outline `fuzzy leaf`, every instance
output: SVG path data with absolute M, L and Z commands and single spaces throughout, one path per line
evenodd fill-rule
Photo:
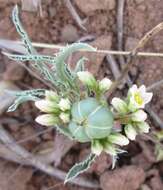
M 24 44 L 28 52 L 28 54 L 37 54 L 37 51 L 34 49 L 30 40 L 22 25 L 20 21 L 19 16 L 18 6 L 16 5 L 13 10 L 12 13 L 12 19 L 17 31 L 21 37 Z
M 76 164 L 70 169 L 65 179 L 65 182 L 63 183 L 66 183 L 74 178 L 81 173 L 82 173 L 88 169 L 89 168 L 91 164 L 94 160 L 96 156 L 96 155 L 91 153 L 84 161 Z
M 45 94 L 45 90 L 43 89 L 35 89 L 31 90 L 19 91 L 12 91 L 6 90 L 7 93 L 8 91 L 8 93 L 13 95 L 17 97 L 32 96 L 43 96 Z
M 12 54 L 5 52 L 2 53 L 11 59 L 17 61 L 23 61 L 21 62 L 29 61 L 42 62 L 55 63 L 55 58 L 51 56 L 41 55 L 36 55 L 38 54 L 34 55 L 18 55 Z
M 13 104 L 8 108 L 8 112 L 10 112 L 15 111 L 20 104 L 25 102 L 28 101 L 35 101 L 39 100 L 39 97 L 44 95 L 45 94 L 45 90 L 43 89 L 34 89 L 34 90 L 18 91 L 6 91 L 11 94 L 12 94 L 12 95 L 17 97 Z
M 14 102 L 8 109 L 7 112 L 10 112 L 15 111 L 20 104 L 25 102 L 28 101 L 35 101 L 39 100 L 39 98 L 32 96 L 26 96 L 22 97 L 18 97 Z
M 69 82 L 71 85 L 71 81 L 72 83 L 74 76 L 73 78 L 73 73 L 71 71 L 65 63 L 65 61 L 68 57 L 70 55 L 74 52 L 80 50 L 91 50 L 95 51 L 96 49 L 89 45 L 84 43 L 75 43 L 73 44 L 68 46 L 64 48 L 56 55 L 56 59 L 55 66 L 57 75 L 60 80 L 64 82 Z

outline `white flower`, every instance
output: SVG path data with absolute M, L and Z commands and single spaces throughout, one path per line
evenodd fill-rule
M 100 140 L 93 140 L 91 147 L 91 151 L 93 154 L 100 155 L 103 150 L 103 147 L 99 141 Z
M 35 120 L 36 122 L 42 125 L 48 126 L 52 126 L 56 124 L 58 124 L 58 118 L 51 114 L 46 114 L 38 116 Z
M 120 99 L 121 98 L 116 98 L 116 97 L 112 99 L 111 103 L 117 112 L 118 112 L 122 114 L 124 114 L 128 112 L 128 110 L 126 102 Z
M 96 85 L 96 80 L 92 74 L 90 72 L 86 71 L 81 71 L 77 73 L 77 75 L 79 79 L 81 82 L 89 87 L 92 87 Z
M 35 106 L 43 112 L 50 113 L 57 113 L 59 110 L 59 106 L 54 102 L 46 100 L 40 100 L 35 102 Z
M 63 111 L 70 110 L 71 106 L 71 104 L 68 98 L 64 98 L 66 99 L 62 98 L 59 103 L 60 104 L 58 104 L 61 110 Z
M 137 109 L 146 107 L 145 106 L 145 104 L 149 103 L 151 101 L 153 94 L 154 93 L 150 93 L 146 92 L 146 87 L 143 85 L 138 88 L 137 85 L 133 85 L 129 90 L 128 94 L 129 102 L 129 106 L 128 106 L 131 111 L 135 111 Z
M 47 90 L 45 92 L 45 96 L 47 100 L 57 102 L 59 101 L 59 97 L 57 93 L 53 91 Z
M 114 144 L 121 145 L 119 146 L 124 146 L 129 144 L 129 140 L 123 135 L 119 133 L 113 133 L 108 136 L 108 141 Z
M 64 123 L 69 123 L 70 119 L 70 115 L 67 113 L 62 112 L 59 116 L 60 118 L 63 122 Z
M 148 133 L 150 128 L 151 127 L 147 124 L 149 123 L 143 122 L 141 122 L 137 124 L 139 132 L 142 133 Z
M 131 125 L 131 124 L 127 124 L 129 125 L 126 125 L 124 129 L 125 131 L 125 133 L 128 138 L 128 139 L 133 140 L 135 140 L 137 133 L 134 127 L 134 126 Z
M 138 122 L 142 122 L 146 120 L 147 119 L 147 115 L 143 110 L 139 110 L 131 114 L 131 117 L 132 121 Z
M 100 91 L 104 92 L 108 90 L 109 90 L 110 86 L 111 88 L 112 82 L 111 80 L 107 78 L 103 78 L 99 83 L 99 87 Z

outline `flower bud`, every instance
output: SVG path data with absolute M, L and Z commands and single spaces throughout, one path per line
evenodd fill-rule
M 47 90 L 45 92 L 45 96 L 47 100 L 57 102 L 59 101 L 59 97 L 57 93 L 53 91 Z
M 129 144 L 129 140 L 123 135 L 119 133 L 113 133 L 108 136 L 108 141 L 114 144 L 121 145 L 119 146 L 124 146 Z
M 59 123 L 59 119 L 53 115 L 51 114 L 46 114 L 38 116 L 35 120 L 36 122 L 42 125 L 48 126 L 52 126 L 58 124 Z
M 101 144 L 99 140 L 93 140 L 91 147 L 91 150 L 93 154 L 100 155 L 103 150 L 103 146 Z
M 130 124 L 126 125 L 124 129 L 125 131 L 125 133 L 128 138 L 128 139 L 133 140 L 135 140 L 137 133 L 134 127 Z
M 60 104 L 58 104 L 60 109 L 63 111 L 70 110 L 71 106 L 71 104 L 68 98 L 64 99 L 65 98 L 62 98 L 59 103 Z
M 110 86 L 111 88 L 112 82 L 111 80 L 107 78 L 103 78 L 99 83 L 99 87 L 100 91 L 104 92 L 108 90 L 109 90 Z
M 104 146 L 104 151 L 109 154 L 113 156 L 116 156 L 117 154 L 116 147 L 112 144 L 108 142 L 106 142 Z
M 62 112 L 59 116 L 60 118 L 63 122 L 64 123 L 69 123 L 70 119 L 70 115 L 67 113 Z
M 148 133 L 149 132 L 150 126 L 149 127 L 148 123 L 144 122 L 141 122 L 137 124 L 138 128 L 140 133 Z
M 77 75 L 79 79 L 83 84 L 88 86 L 89 87 L 94 87 L 96 84 L 96 80 L 92 74 L 90 72 L 86 71 L 80 71 L 82 72 L 78 72 Z
M 58 113 L 59 109 L 59 106 L 54 102 L 46 100 L 40 100 L 35 102 L 35 106 L 43 112 L 50 113 Z
M 112 99 L 111 103 L 117 112 L 121 114 L 124 114 L 128 112 L 128 110 L 126 102 L 120 99 L 121 98 L 116 98 L 116 97 Z
M 135 112 L 131 115 L 132 122 L 133 121 L 138 122 L 142 122 L 146 120 L 147 119 L 147 115 L 143 110 L 139 110 Z

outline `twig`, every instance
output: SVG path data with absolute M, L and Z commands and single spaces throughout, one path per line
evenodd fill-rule
M 80 17 L 77 13 L 70 0 L 64 0 L 64 2 L 69 11 L 76 22 L 81 29 L 86 31 L 86 29 L 83 25 L 82 22 L 83 24 L 83 22 Z
M 121 73 L 117 65 L 116 61 L 113 56 L 109 54 L 109 55 L 106 56 L 106 58 L 110 66 L 110 68 L 112 72 L 115 79 L 116 80 L 120 77 Z
M 103 54 L 119 55 L 123 55 L 127 56 L 130 55 L 131 52 L 129 51 L 125 51 L 109 50 L 100 50 L 100 49 L 95 51 L 87 50 L 79 50 L 82 51 L 94 53 Z M 37 48 L 42 48 L 53 49 L 57 49 L 59 50 L 65 47 L 65 46 L 58 45 L 54 44 L 50 44 L 42 43 L 33 42 L 32 45 Z M 163 57 L 163 53 L 147 52 L 139 52 L 138 51 L 137 56 L 148 57 Z M 21 41 L 17 41 L 7 40 L 7 43 L 8 42 L 12 43 L 14 46 L 14 42 L 16 44 L 22 45 L 22 49 L 23 47 L 23 43 Z M 11 49 L 7 47 L 0 47 L 2 48 L 9 49 L 13 51 L 14 51 L 13 47 Z M 16 49 L 15 52 L 21 53 L 19 51 L 19 50 Z M 6 40 L 2 40 L 5 42 Z M 1 38 L 0 40 L 1 42 Z
M 121 51 L 123 50 L 123 18 L 124 6 L 125 0 L 118 0 L 117 13 L 117 36 L 118 46 L 118 50 Z M 123 55 L 119 56 L 119 59 L 121 68 L 123 68 L 123 66 L 125 63 L 123 56 L 121 56 Z
M 108 97 L 114 92 L 115 89 L 116 91 L 117 86 L 121 83 L 126 76 L 128 72 L 133 64 L 136 57 L 140 48 L 144 47 L 147 42 L 154 36 L 163 29 L 163 22 L 159 24 L 152 29 L 144 35 L 144 36 L 139 42 L 136 47 L 132 50 L 123 69 L 121 75 L 113 84 L 107 94 L 107 98 Z
M 117 35 L 118 47 L 118 51 L 122 51 L 123 49 L 123 18 L 124 8 L 125 0 L 118 0 L 117 13 Z M 124 65 L 125 65 L 125 61 L 123 55 L 121 55 L 117 58 L 119 59 L 120 67 L 122 70 Z M 130 85 L 132 83 L 130 78 L 131 77 L 127 76 L 127 80 Z
M 30 165 L 44 172 L 61 180 L 64 180 L 66 175 L 66 173 L 58 169 L 44 163 L 37 159 L 30 153 L 22 147 L 20 145 L 16 144 L 13 138 L 8 134 L 6 130 L 5 131 L 1 125 L 0 128 L 0 140 L 13 152 L 18 156 L 20 157 L 23 162 L 23 164 Z M 78 177 L 76 178 L 70 182 L 70 183 L 85 187 L 92 188 L 99 188 L 99 186 L 97 182 L 95 181 L 89 181 L 81 177 Z

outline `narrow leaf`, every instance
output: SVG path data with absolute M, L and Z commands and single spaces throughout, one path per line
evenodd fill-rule
M 33 47 L 31 42 L 28 36 L 23 27 L 19 18 L 19 15 L 18 6 L 16 5 L 13 10 L 12 13 L 12 19 L 17 31 L 21 37 L 24 44 L 28 52 L 28 54 L 37 54 L 37 52 Z
M 35 54 L 37 55 L 21 55 L 11 54 L 6 52 L 2 52 L 2 53 L 11 59 L 17 61 L 23 61 L 21 62 L 29 61 L 42 62 L 55 63 L 55 58 L 53 56 L 39 55 Z
M 82 173 L 87 170 L 90 166 L 91 164 L 94 160 L 96 156 L 96 155 L 91 153 L 88 157 L 87 159 L 82 162 L 75 164 L 69 171 L 65 179 L 65 182 L 63 183 L 66 183 L 74 178 L 81 173 Z
M 8 109 L 7 112 L 10 112 L 15 111 L 20 104 L 25 102 L 28 101 L 35 101 L 39 100 L 39 98 L 32 96 L 26 96 L 22 97 L 18 97 L 14 102 Z
M 68 82 L 71 83 L 74 77 L 73 78 L 73 73 L 71 71 L 68 67 L 66 63 L 65 65 L 65 62 L 68 57 L 69 56 L 74 52 L 80 50 L 91 50 L 95 51 L 96 49 L 89 45 L 84 43 L 75 43 L 73 44 L 68 46 L 62 49 L 56 56 L 56 61 L 55 65 L 56 71 L 58 78 L 64 82 Z
M 17 91 L 13 91 L 9 90 L 11 91 L 7 90 L 6 91 L 6 92 L 12 95 L 17 97 L 32 96 L 39 96 L 39 97 L 44 95 L 45 94 L 45 90 L 43 89 L 34 89 L 32 90 Z

